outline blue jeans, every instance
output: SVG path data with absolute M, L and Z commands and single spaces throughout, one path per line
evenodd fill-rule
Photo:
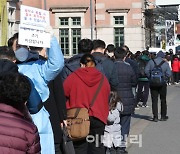
M 121 121 L 120 120 L 121 128 L 122 142 L 121 148 L 122 147 L 126 147 L 127 139 L 128 136 L 130 131 L 130 126 L 131 118 L 131 114 L 126 115 L 122 115 L 121 113 L 120 117 Z

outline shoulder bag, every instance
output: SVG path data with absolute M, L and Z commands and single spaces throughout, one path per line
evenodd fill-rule
M 89 113 L 89 109 L 92 107 L 99 92 L 102 86 L 104 79 L 104 75 L 102 75 L 102 77 L 100 81 L 99 85 L 96 91 L 88 109 L 86 108 L 76 108 L 68 109 L 67 112 L 67 131 L 69 135 L 69 136 L 73 141 L 80 140 L 86 138 L 89 133 L 90 127 Z

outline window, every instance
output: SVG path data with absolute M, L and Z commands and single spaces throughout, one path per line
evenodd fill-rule
M 81 29 L 72 29 L 72 45 L 73 51 L 73 55 L 78 54 L 78 42 L 80 41 L 81 37 Z
M 115 25 L 123 24 L 124 26 L 124 16 L 116 16 L 115 15 L 114 20 Z
M 123 45 L 124 43 L 124 28 L 114 28 L 114 43 L 116 47 L 119 46 Z
M 66 25 L 68 25 L 68 18 L 60 18 L 60 24 L 61 26 Z
M 123 45 L 124 43 L 124 16 L 114 16 L 114 43 L 116 47 L 119 46 Z
M 60 36 L 61 48 L 64 55 L 69 55 L 69 40 L 68 42 L 69 36 L 68 37 L 69 31 L 69 29 L 61 29 L 60 32 Z
M 79 17 L 63 17 L 58 19 L 60 20 L 59 33 L 60 43 L 64 56 L 72 56 L 76 54 L 78 54 L 78 42 L 80 41 L 81 37 L 81 18 Z
M 80 17 L 76 17 L 72 18 L 72 25 L 81 25 L 81 22 Z

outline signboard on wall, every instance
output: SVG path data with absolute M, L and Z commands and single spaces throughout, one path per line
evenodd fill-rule
M 166 20 L 165 24 L 166 26 L 166 48 L 167 52 L 169 49 L 173 49 L 173 52 L 175 52 L 175 21 L 171 20 Z
M 178 0 L 156 0 L 156 5 L 164 5 L 162 6 L 167 5 L 176 5 L 180 4 L 180 1 Z
M 44 10 L 32 7 L 21 5 L 21 9 L 19 31 L 19 36 L 18 43 L 22 45 L 32 46 L 39 47 L 50 47 L 50 34 L 45 31 L 45 29 L 49 24 L 50 26 L 49 11 Z

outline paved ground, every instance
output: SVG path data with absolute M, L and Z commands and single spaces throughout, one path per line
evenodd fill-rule
M 150 121 L 151 115 L 152 117 L 151 104 L 151 99 L 148 100 L 148 105 L 151 107 L 147 108 L 141 108 L 138 110 L 136 110 L 135 114 L 132 119 L 130 137 L 131 141 L 129 141 L 128 148 L 129 154 L 180 154 L 180 85 L 175 85 L 171 86 L 168 86 L 167 105 L 168 103 L 168 115 L 169 117 L 168 121 L 162 121 L 154 122 Z M 132 143 L 133 141 L 139 142 L 137 141 L 142 138 L 142 142 L 137 144 L 138 143 Z M 136 136 L 138 139 L 138 140 L 135 138 Z M 133 135 L 137 135 L 135 136 L 131 136 Z

